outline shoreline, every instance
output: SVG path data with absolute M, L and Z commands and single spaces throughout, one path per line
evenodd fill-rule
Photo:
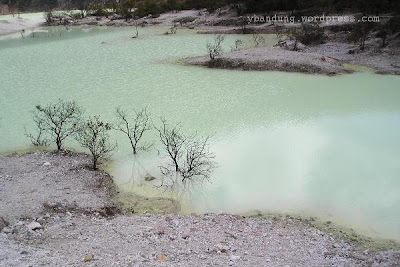
M 395 44 L 400 42 L 396 36 L 392 37 L 392 44 L 384 48 L 379 48 L 379 38 L 371 37 L 366 41 L 366 50 L 357 52 L 358 48 L 357 44 L 346 42 L 346 34 L 344 30 L 348 25 L 328 25 L 323 25 L 329 40 L 321 44 L 306 46 L 300 43 L 301 49 L 297 51 L 293 51 L 288 47 L 292 44 L 284 42 L 284 48 L 277 47 L 273 48 L 262 47 L 258 48 L 248 48 L 232 52 L 224 53 L 213 61 L 206 61 L 207 57 L 196 57 L 184 60 L 187 64 L 214 68 L 244 70 L 273 71 L 281 71 L 331 75 L 344 74 L 353 72 L 352 68 L 346 68 L 346 64 L 358 65 L 370 68 L 377 74 L 400 75 L 400 50 Z M 39 27 L 49 27 L 62 25 L 75 26 L 99 26 L 122 27 L 171 26 L 175 25 L 179 28 L 195 30 L 199 34 L 272 34 L 276 33 L 275 28 L 268 24 L 254 25 L 247 25 L 245 33 L 242 27 L 238 25 L 240 18 L 229 12 L 220 16 L 215 13 L 210 13 L 203 10 L 183 10 L 185 11 L 163 13 L 158 18 L 146 17 L 134 20 L 126 20 L 118 18 L 89 16 L 83 19 L 75 20 L 66 16 L 48 26 L 44 22 L 44 18 L 22 19 L 14 18 L 10 21 L 0 19 L 0 36 L 15 33 L 24 29 Z M 285 31 L 301 26 L 296 24 L 290 25 L 281 24 Z M 25 21 L 19 25 L 18 20 Z M 339 31 L 341 26 L 344 31 Z
M 339 258 L 348 265 L 355 266 L 381 261 L 397 265 L 400 254 L 400 245 L 387 240 L 381 242 L 349 232 L 328 222 L 323 222 L 313 218 L 303 218 L 294 215 L 249 213 L 242 215 L 216 214 L 202 214 L 180 215 L 175 213 L 131 215 L 113 200 L 118 191 L 114 184 L 110 175 L 103 171 L 92 171 L 85 167 L 89 163 L 88 156 L 76 153 L 33 152 L 29 154 L 0 156 L 0 184 L 4 190 L 0 190 L 0 198 L 9 200 L 0 207 L 0 216 L 10 224 L 0 230 L 0 243 L 4 249 L 0 253 L 0 261 L 8 265 L 16 265 L 28 262 L 36 266 L 45 263 L 52 265 L 59 264 L 78 265 L 88 254 L 93 254 L 95 266 L 106 266 L 117 261 L 126 265 L 133 260 L 138 264 L 157 266 L 165 261 L 175 265 L 187 266 L 196 262 L 199 267 L 205 264 L 252 266 L 267 262 L 267 266 L 275 266 L 283 260 L 287 263 L 302 267 L 305 262 L 320 266 L 335 263 Z M 122 241 L 127 250 L 119 250 Z M 185 247 L 190 246 L 190 254 L 186 254 Z M 124 254 L 126 258 L 119 258 L 118 253 Z M 130 254 L 136 250 L 139 256 Z M 101 243 L 101 247 L 93 245 Z
M 289 51 L 281 48 L 258 48 L 256 49 L 249 49 L 226 53 L 213 60 L 211 60 L 206 56 L 195 57 L 184 60 L 184 64 L 207 67 L 210 68 L 229 69 L 249 71 L 277 71 L 296 72 L 312 74 L 324 74 L 330 76 L 342 74 L 349 74 L 354 72 L 345 68 L 342 64 L 318 54 Z

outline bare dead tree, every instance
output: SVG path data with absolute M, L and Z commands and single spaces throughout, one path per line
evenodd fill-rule
M 284 31 L 284 30 L 283 26 L 277 25 L 275 27 L 275 32 L 276 36 L 278 39 L 278 43 L 282 41 L 283 37 L 285 36 Z
M 92 169 L 97 170 L 98 163 L 103 160 L 109 159 L 116 147 L 116 144 L 110 143 L 110 139 L 109 132 L 112 128 L 111 124 L 101 121 L 98 116 L 88 118 L 84 123 L 83 122 L 80 126 L 75 136 L 76 140 L 85 148 L 89 150 L 92 156 Z
M 135 31 L 133 36 L 132 37 L 133 39 L 134 37 L 134 39 L 139 37 L 138 25 L 136 23 L 135 25 Z
M 191 136 L 187 136 L 181 133 L 181 129 L 179 124 L 173 126 L 169 126 L 165 118 L 161 118 L 162 127 L 157 128 L 159 133 L 159 137 L 165 152 L 169 159 L 165 166 L 160 166 L 161 173 L 165 179 L 169 180 L 162 184 L 173 187 L 179 182 L 184 184 L 189 183 L 201 183 L 205 180 L 209 181 L 212 173 L 216 167 L 216 163 L 214 161 L 214 154 L 209 149 L 209 137 L 202 138 L 195 135 Z
M 170 30 L 170 34 L 176 34 L 178 29 L 177 25 L 175 25 L 171 27 Z
M 52 11 L 47 11 L 49 12 L 45 12 L 44 15 L 45 20 L 47 25 L 50 25 L 53 21 L 54 15 Z
M 164 35 L 172 35 L 177 33 L 178 27 L 177 25 L 173 25 L 169 30 L 164 33 Z
M 256 33 L 254 34 L 253 35 L 253 40 L 255 47 L 258 47 L 261 43 L 265 43 L 265 38 L 262 36 Z
M 148 150 L 153 144 L 147 144 L 142 142 L 142 138 L 147 131 L 151 130 L 151 124 L 150 115 L 146 107 L 138 111 L 133 109 L 133 115 L 131 119 L 123 109 L 118 108 L 116 112 L 117 116 L 117 123 L 115 129 L 125 134 L 128 138 L 130 142 L 132 148 L 133 154 L 137 154 L 138 150 Z M 140 147 L 139 145 L 143 143 Z
M 77 132 L 78 128 L 83 112 L 81 108 L 79 107 L 75 101 L 63 101 L 61 99 L 54 103 L 51 103 L 44 107 L 37 105 L 33 115 L 33 119 L 38 127 L 44 131 L 42 132 L 49 134 L 52 138 L 56 145 L 58 151 L 62 150 L 64 140 Z
M 29 138 L 31 142 L 32 145 L 37 146 L 47 146 L 49 145 L 49 141 L 47 137 L 45 136 L 45 132 L 46 132 L 43 126 L 43 121 L 35 121 L 37 130 L 33 133 L 29 133 L 26 128 L 25 126 L 24 128 L 24 132 L 25 136 Z M 33 119 L 35 120 L 35 116 Z
M 160 128 L 156 128 L 159 133 L 159 137 L 165 151 L 170 158 L 170 162 L 165 168 L 164 166 L 160 167 L 163 175 L 170 175 L 172 169 L 172 172 L 178 173 L 180 170 L 179 162 L 183 155 L 184 144 L 187 138 L 180 133 L 180 128 L 179 124 L 176 125 L 170 128 L 168 127 L 167 122 L 165 118 L 161 118 L 162 125 Z
M 240 39 L 236 39 L 235 42 L 234 46 L 231 47 L 231 51 L 234 52 L 232 51 L 236 51 L 240 50 L 240 49 L 243 45 L 243 41 Z
M 182 165 L 180 168 L 180 173 L 182 177 L 182 183 L 195 177 L 199 177 L 209 181 L 211 175 L 216 165 L 213 161 L 214 157 L 214 154 L 210 152 L 208 145 L 209 145 L 209 137 L 201 138 L 202 137 L 193 136 L 185 142 L 185 157 Z
M 223 50 L 222 49 L 222 44 L 225 39 L 225 36 L 220 34 L 218 34 L 214 36 L 214 40 L 213 43 L 208 42 L 207 45 L 207 49 L 210 59 L 213 60 L 221 54 Z

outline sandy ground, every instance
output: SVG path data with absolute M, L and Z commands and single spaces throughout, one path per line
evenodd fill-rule
M 353 242 L 329 232 L 319 230 L 305 221 L 290 217 L 246 217 L 234 215 L 215 214 L 193 215 L 145 215 L 127 216 L 119 213 L 113 200 L 114 190 L 107 174 L 103 172 L 95 172 L 88 169 L 89 160 L 86 156 L 68 153 L 57 154 L 46 152 L 38 152 L 29 154 L 0 157 L 0 266 L 319 266 L 400 266 L 400 251 L 390 250 L 377 252 L 370 247 Z

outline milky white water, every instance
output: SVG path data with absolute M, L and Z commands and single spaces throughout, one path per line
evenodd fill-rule
M 197 212 L 244 212 L 253 210 L 298 213 L 328 219 L 372 236 L 400 240 L 400 77 L 359 73 L 334 77 L 277 72 L 248 72 L 221 70 L 184 66 L 174 62 L 184 57 L 204 54 L 206 41 L 212 37 L 182 30 L 173 36 L 162 36 L 165 28 L 140 29 L 140 39 L 131 39 L 132 29 L 95 28 L 91 29 L 74 28 L 68 32 L 61 28 L 46 29 L 34 38 L 4 37 L 0 40 L 0 124 L 0 152 L 28 148 L 29 142 L 23 135 L 23 127 L 32 128 L 30 112 L 36 104 L 55 100 L 59 98 L 77 100 L 89 114 L 100 114 L 104 119 L 113 120 L 115 107 L 136 108 L 148 106 L 157 123 L 157 116 L 163 115 L 172 122 L 181 122 L 185 132 L 213 135 L 211 147 L 215 153 L 219 168 L 214 172 L 212 184 L 205 184 L 200 193 L 195 191 L 190 199 L 191 209 Z M 121 134 L 113 133 L 119 145 L 111 172 L 124 191 L 130 189 L 145 192 L 145 186 L 132 186 L 133 182 L 144 184 L 140 181 L 147 172 L 158 176 L 158 166 L 162 160 L 155 150 L 161 148 L 157 142 L 153 152 L 141 154 L 136 161 L 132 161 L 128 143 Z M 252 36 L 227 36 L 226 51 L 237 37 L 246 39 L 248 46 Z M 266 42 L 271 45 L 274 41 L 271 35 Z M 77 144 L 72 141 L 67 145 L 76 148 Z

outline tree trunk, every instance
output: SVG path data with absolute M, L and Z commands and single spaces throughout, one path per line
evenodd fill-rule
M 92 168 L 93 166 L 93 170 L 97 170 L 97 158 L 93 157 L 93 163 Z
M 60 139 L 59 141 L 58 137 L 56 141 L 57 147 L 57 151 L 61 151 L 62 147 L 62 143 Z

